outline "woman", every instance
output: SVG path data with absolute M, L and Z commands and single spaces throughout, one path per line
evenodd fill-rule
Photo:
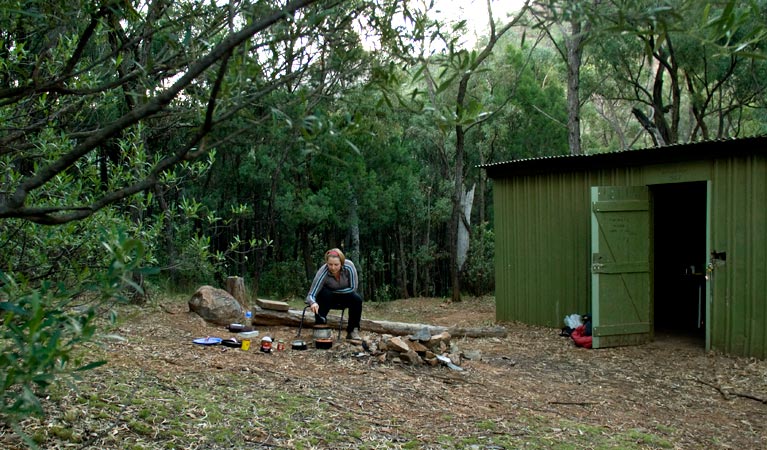
M 306 299 L 307 304 L 315 315 L 315 323 L 326 323 L 326 316 L 330 309 L 348 308 L 347 339 L 354 340 L 360 340 L 359 329 L 362 310 L 362 299 L 358 292 L 358 278 L 355 266 L 351 261 L 346 259 L 342 251 L 336 247 L 324 253 L 325 263 L 319 269 L 314 277 Z

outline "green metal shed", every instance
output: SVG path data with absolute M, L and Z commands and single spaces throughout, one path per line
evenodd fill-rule
M 495 258 L 497 319 L 560 328 L 566 314 L 591 312 L 593 319 L 593 343 L 596 348 L 645 343 L 669 332 L 692 338 L 708 350 L 714 349 L 733 354 L 767 359 L 767 136 L 587 155 L 574 155 L 518 160 L 482 165 L 493 182 L 496 245 Z

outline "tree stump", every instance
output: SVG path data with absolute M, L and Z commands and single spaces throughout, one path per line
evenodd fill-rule
M 235 298 L 240 305 L 244 311 L 250 310 L 246 293 L 245 289 L 244 280 L 242 277 L 234 276 L 228 276 L 226 282 L 226 291 Z

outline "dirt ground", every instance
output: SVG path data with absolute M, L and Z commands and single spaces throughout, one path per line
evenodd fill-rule
M 119 334 L 128 340 L 114 344 L 109 366 L 116 370 L 138 366 L 158 374 L 208 371 L 242 373 L 243 367 L 300 388 L 309 383 L 328 392 L 328 401 L 380 428 L 392 418 L 408 418 L 396 426 L 422 437 L 424 442 L 436 442 L 437 436 L 475 433 L 478 426 L 491 428 L 493 433 L 524 436 L 536 431 L 530 417 L 560 424 L 546 429 L 549 435 L 561 435 L 560 443 L 584 433 L 584 427 L 594 427 L 602 433 L 649 435 L 654 439 L 639 441 L 633 448 L 709 448 L 752 449 L 767 448 L 767 361 L 704 352 L 701 341 L 668 336 L 643 346 L 596 350 L 579 349 L 556 329 L 506 323 L 508 335 L 502 338 L 453 338 L 455 351 L 474 357 L 460 361 L 461 372 L 444 367 L 414 366 L 391 360 L 381 362 L 357 346 L 338 341 L 331 350 L 292 351 L 289 345 L 297 330 L 291 327 L 258 327 L 261 335 L 269 334 L 288 343 L 288 350 L 267 355 L 257 351 L 257 342 L 250 351 L 191 345 L 192 338 L 208 336 L 230 337 L 224 328 L 210 326 L 189 312 L 184 302 L 168 302 L 147 313 L 137 314 L 120 326 Z M 447 303 L 440 299 L 422 298 L 379 304 L 366 304 L 362 317 L 448 326 L 482 327 L 495 324 L 493 298 L 469 299 L 461 303 Z M 379 337 L 362 330 L 363 337 L 373 341 Z M 152 345 L 157 342 L 174 343 L 163 346 Z M 592 448 L 581 443 L 572 448 Z M 311 330 L 305 335 L 311 341 Z
M 464 371 L 452 371 L 446 368 L 414 367 L 390 361 L 380 363 L 372 358 L 360 358 L 359 348 L 340 343 L 328 351 L 314 350 L 267 355 L 251 352 L 261 365 L 295 380 L 317 379 L 316 374 L 326 372 L 329 357 L 336 363 L 332 374 L 317 381 L 339 390 L 337 402 L 346 402 L 343 391 L 370 392 L 375 395 L 363 396 L 351 408 L 375 413 L 379 417 L 402 415 L 403 408 L 409 411 L 410 424 L 434 431 L 440 424 L 434 422 L 434 411 L 448 409 L 466 425 L 489 419 L 500 420 L 519 408 L 542 416 L 555 415 L 577 422 L 617 429 L 663 430 L 675 448 L 767 448 L 767 362 L 704 352 L 703 342 L 677 336 L 666 336 L 644 346 L 609 349 L 589 350 L 575 347 L 571 339 L 558 335 L 560 330 L 505 323 L 509 333 L 506 338 L 454 339 L 455 350 L 474 357 L 460 361 Z M 448 326 L 480 327 L 495 324 L 494 298 L 470 299 L 460 303 L 447 303 L 440 299 L 421 298 L 378 304 L 367 304 L 363 317 Z M 157 323 L 144 323 L 141 328 L 150 327 L 155 330 L 176 329 L 175 336 L 183 339 L 211 334 L 210 327 L 199 320 L 191 320 L 181 304 L 164 308 L 170 312 L 155 317 Z M 230 358 L 233 352 L 203 352 L 199 359 L 222 370 L 242 360 Z M 293 327 L 276 327 L 259 331 L 290 342 L 297 332 Z M 363 330 L 362 335 L 372 340 L 377 338 Z M 381 383 L 393 387 L 382 391 Z

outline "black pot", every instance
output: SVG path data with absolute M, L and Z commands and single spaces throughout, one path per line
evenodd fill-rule
M 333 344 L 333 340 L 331 339 L 315 339 L 314 341 L 314 345 L 316 349 L 329 349 L 331 348 Z
M 232 338 L 233 339 L 226 339 L 221 341 L 221 345 L 223 345 L 227 347 L 237 348 L 241 348 L 242 344 L 242 343 Z
M 305 341 L 301 340 L 296 340 L 292 342 L 292 349 L 295 350 L 305 350 L 307 349 L 307 345 Z

